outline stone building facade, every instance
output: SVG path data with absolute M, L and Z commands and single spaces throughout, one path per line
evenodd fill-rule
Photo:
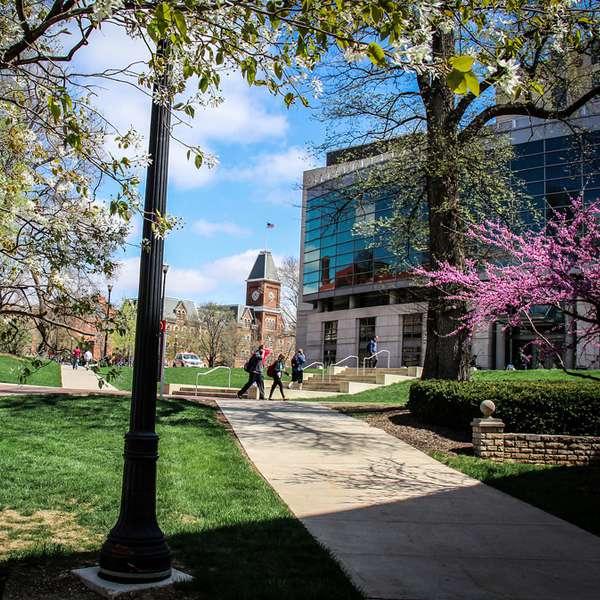
M 272 349 L 275 354 L 282 353 L 287 355 L 294 350 L 295 336 L 287 328 L 281 312 L 281 282 L 271 252 L 260 251 L 246 281 L 245 304 L 218 305 L 222 309 L 231 312 L 233 327 L 226 332 L 225 342 L 227 357 L 222 357 L 238 367 L 243 365 L 252 351 L 261 343 Z M 197 340 L 202 331 L 199 316 L 200 307 L 190 300 L 165 297 L 163 318 L 166 322 L 167 340 L 167 360 L 171 361 L 177 352 L 193 351 L 197 353 Z

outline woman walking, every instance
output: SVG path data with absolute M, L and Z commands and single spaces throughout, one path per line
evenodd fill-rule
M 269 397 L 271 401 L 276 387 L 279 387 L 282 399 L 286 400 L 285 399 L 283 386 L 281 377 L 285 371 L 285 358 L 283 354 L 279 354 L 277 360 L 268 368 L 272 373 L 267 373 L 273 377 L 273 382 L 270 390 Z

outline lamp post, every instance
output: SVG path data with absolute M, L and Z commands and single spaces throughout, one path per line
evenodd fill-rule
M 108 294 L 106 314 L 105 323 L 106 327 L 104 328 L 106 329 L 105 333 L 103 353 L 102 358 L 106 358 L 107 354 L 107 350 L 108 338 L 109 335 L 108 330 L 108 324 L 110 316 L 111 298 L 111 293 L 113 288 L 113 284 L 108 284 L 107 288 L 108 290 Z
M 143 245 L 141 251 L 132 393 L 129 432 L 125 435 L 124 466 L 120 513 L 117 521 L 101 548 L 99 576 L 109 580 L 130 583 L 152 582 L 167 579 L 171 574 L 171 554 L 156 518 L 156 472 L 159 440 L 155 430 L 157 392 L 156 378 L 159 349 L 159 328 L 161 316 L 161 270 L 163 262 L 163 239 L 154 233 L 152 226 L 155 215 L 166 215 L 166 202 L 170 124 L 170 106 L 156 102 L 168 81 L 168 70 L 167 67 L 155 82 L 151 116 L 149 150 L 151 161 L 147 174 L 145 193 L 143 238 L 149 242 Z M 166 60 L 166 42 L 162 41 L 157 45 L 157 60 Z
M 163 275 L 161 305 L 161 317 L 162 325 L 160 331 L 159 365 L 159 378 L 160 400 L 164 399 L 163 389 L 164 383 L 164 364 L 166 352 L 166 340 L 167 336 L 166 325 L 166 321 L 164 321 L 164 304 L 166 292 L 166 279 L 169 268 L 169 265 L 165 263 L 162 268 Z

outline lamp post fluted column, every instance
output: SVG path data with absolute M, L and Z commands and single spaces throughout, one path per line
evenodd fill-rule
M 156 96 L 165 97 L 160 92 L 168 83 L 168 69 L 164 68 L 163 72 L 155 83 L 151 116 L 149 150 L 151 162 L 147 172 L 145 195 L 143 237 L 150 243 L 142 244 L 136 326 L 135 352 L 129 432 L 125 436 L 124 467 L 120 513 L 117 522 L 109 534 L 101 550 L 99 575 L 105 579 L 124 582 L 151 582 L 168 578 L 171 574 L 171 554 L 156 518 L 156 479 L 159 439 L 155 431 L 157 391 L 156 378 L 159 356 L 159 332 L 161 316 L 161 281 L 163 258 L 163 240 L 152 232 L 152 221 L 157 214 L 166 215 L 166 203 L 170 125 L 170 106 L 156 102 Z M 166 44 L 161 42 L 157 49 L 157 58 L 165 60 Z

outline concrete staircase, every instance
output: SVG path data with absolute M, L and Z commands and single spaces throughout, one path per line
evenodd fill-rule
M 330 367 L 327 371 L 320 373 L 306 373 L 303 389 L 352 394 L 378 387 L 413 379 L 420 376 L 422 367 L 382 368 L 368 368 Z
M 305 373 L 303 387 L 301 391 L 296 388 L 290 390 L 286 389 L 286 397 L 291 399 L 300 398 L 304 399 L 317 398 L 342 394 L 353 394 L 391 384 L 413 379 L 421 375 L 421 367 L 386 368 L 368 369 L 343 367 L 330 367 L 327 371 L 319 373 Z M 166 384 L 163 392 L 168 395 L 187 397 L 220 398 L 237 398 L 237 388 L 231 388 L 204 386 L 195 386 L 180 384 Z M 258 399 L 258 389 L 253 385 L 243 397 L 249 399 Z M 268 396 L 272 380 L 265 377 L 265 391 Z M 274 398 L 279 398 L 278 390 Z

